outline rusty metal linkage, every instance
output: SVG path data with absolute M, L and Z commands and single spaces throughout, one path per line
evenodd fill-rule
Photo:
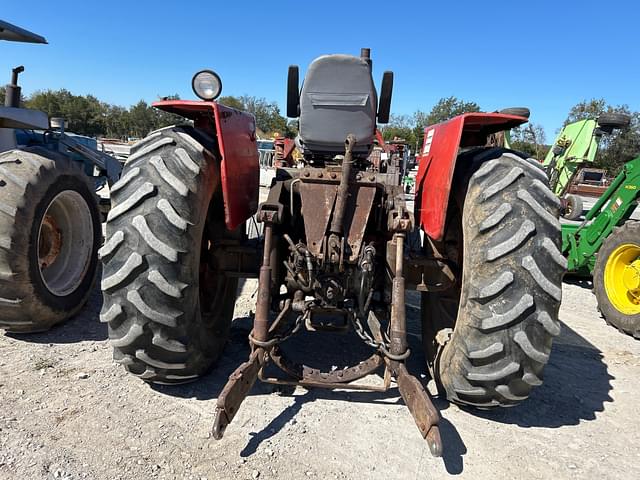
M 265 352 L 263 348 L 258 348 L 252 352 L 248 361 L 240 365 L 231 375 L 227 383 L 218 398 L 214 422 L 212 429 L 212 434 L 213 438 L 218 440 L 222 438 L 227 426 L 230 424 L 238 410 L 241 403 L 245 399 L 258 377 L 258 373 L 261 367 L 262 360 Z
M 271 295 L 271 262 L 273 230 L 273 224 L 281 221 L 283 209 L 282 205 L 262 204 L 258 214 L 258 220 L 264 223 L 264 236 L 265 240 L 262 263 L 259 275 L 257 303 L 253 329 L 249 337 L 253 350 L 248 361 L 242 364 L 230 377 L 217 401 L 216 413 L 212 431 L 214 439 L 221 439 L 228 424 L 230 423 L 258 377 L 258 373 L 265 361 L 268 350 L 261 345 L 267 344 L 269 337 L 269 311 Z
M 404 364 L 388 357 L 384 359 L 397 381 L 400 393 L 415 421 L 422 435 L 426 439 L 432 455 L 437 457 L 442 455 L 442 444 L 438 426 L 439 420 L 439 415 L 428 394 L 418 379 L 409 374 Z M 392 302 L 390 331 L 391 351 L 392 355 L 401 355 L 408 350 L 406 326 L 405 299 L 405 285 L 403 273 L 403 264 L 404 258 L 403 249 L 405 233 L 395 233 L 394 238 L 396 245 L 395 273 L 392 285 Z
M 405 241 L 414 224 L 413 216 L 406 208 L 401 188 L 392 183 L 378 182 L 381 178 L 374 173 L 353 175 L 355 137 L 349 134 L 345 142 L 345 154 L 326 168 L 309 168 L 292 174 L 272 187 L 267 201 L 260 206 L 256 219 L 264 224 L 264 247 L 259 274 L 256 312 L 250 337 L 251 355 L 230 377 L 217 402 L 213 431 L 213 437 L 219 440 L 257 379 L 271 384 L 386 392 L 394 379 L 400 394 L 433 455 L 442 456 L 442 443 L 438 426 L 439 414 L 421 382 L 409 373 L 404 362 L 410 354 L 407 339 L 405 303 Z M 310 333 L 318 330 L 337 331 L 351 328 L 374 352 L 369 358 L 355 365 L 327 372 L 289 360 L 279 345 L 304 327 Z M 376 268 L 381 272 L 377 250 L 380 241 L 365 236 L 370 219 L 391 236 L 382 237 L 387 247 L 382 259 L 392 276 L 390 305 L 381 305 L 381 299 L 373 300 Z M 290 201 L 291 222 L 295 222 L 293 205 L 294 185 L 300 198 L 304 231 L 306 238 L 274 226 L 283 223 L 284 202 Z M 343 316 L 344 324 L 314 322 L 313 317 L 327 314 Z M 357 381 L 383 369 L 383 383 L 371 384 Z M 271 375 L 264 371 L 271 363 L 281 374 Z M 278 280 L 277 267 L 285 266 L 284 280 Z M 373 206 L 380 198 L 385 210 L 376 212 Z M 279 282 L 286 287 L 286 293 L 278 295 Z M 279 312 L 270 323 L 270 311 Z M 411 282 L 420 275 L 418 271 L 409 277 Z M 287 258 L 279 259 L 286 252 Z

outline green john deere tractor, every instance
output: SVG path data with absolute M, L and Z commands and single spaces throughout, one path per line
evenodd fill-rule
M 622 331 L 640 339 L 640 222 L 631 219 L 640 195 L 640 156 L 626 164 L 622 170 L 587 213 L 582 223 L 566 223 L 562 225 L 562 251 L 567 260 L 568 273 L 576 275 L 592 276 L 594 292 L 601 312 L 607 322 Z M 582 200 L 579 196 L 568 193 L 570 186 L 583 166 L 594 161 L 602 135 L 630 126 L 630 116 L 619 113 L 605 113 L 596 118 L 578 121 L 565 126 L 555 140 L 543 163 L 548 173 L 552 190 L 558 196 L 563 216 L 571 221 L 580 218 L 583 210 Z M 509 132 L 505 132 L 505 146 L 509 147 Z
M 543 162 L 549 176 L 550 185 L 555 194 L 561 199 L 561 214 L 567 219 L 576 220 L 583 214 L 583 202 L 580 196 L 569 193 L 569 187 L 583 165 L 592 163 L 595 159 L 600 141 L 604 134 L 611 134 L 616 129 L 622 129 L 630 124 L 630 116 L 619 113 L 604 113 L 595 120 L 591 119 L 582 120 L 566 125 L 559 133 Z
M 606 321 L 620 330 L 640 339 L 640 222 L 630 219 L 640 196 L 640 156 L 626 164 L 607 190 L 587 213 L 582 224 L 562 224 L 562 250 L 568 261 L 568 272 L 576 274 L 593 276 L 593 288 L 598 302 L 598 306 Z

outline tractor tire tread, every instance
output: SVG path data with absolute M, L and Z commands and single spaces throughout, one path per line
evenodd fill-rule
M 561 296 L 561 282 L 567 264 L 558 258 L 561 238 L 557 201 L 546 185 L 546 175 L 540 167 L 508 150 L 493 148 L 474 154 L 475 173 L 470 174 L 462 216 L 464 263 L 458 316 L 453 333 L 438 355 L 435 369 L 436 381 L 449 399 L 457 403 L 484 408 L 515 405 L 528 397 L 532 388 L 541 383 L 543 367 L 548 361 L 552 338 L 559 333 L 558 313 Z
M 95 258 L 101 236 L 99 229 L 99 213 L 93 185 L 76 162 L 61 154 L 39 147 L 28 147 L 0 153 L 0 264 L 0 328 L 13 333 L 31 333 L 45 331 L 75 315 L 84 305 L 88 299 L 97 274 L 97 259 L 92 259 L 78 288 L 68 296 L 57 302 L 51 300 L 51 295 L 39 278 L 34 278 L 36 271 L 32 259 L 37 253 L 31 251 L 37 240 L 33 240 L 35 222 L 39 222 L 40 210 L 47 207 L 42 203 L 50 200 L 64 182 L 65 187 L 74 189 L 82 194 L 92 216 L 94 229 L 93 248 Z
M 228 335 L 233 309 L 237 280 L 224 277 L 221 282 L 217 313 L 206 317 L 201 315 L 199 284 L 199 253 L 210 201 L 219 181 L 219 167 L 211 145 L 203 146 L 209 140 L 192 127 L 178 126 L 159 130 L 134 146 L 121 178 L 114 186 L 112 214 L 107 221 L 107 239 L 101 253 L 104 262 L 102 287 L 104 299 L 101 320 L 108 323 L 110 341 L 114 351 L 114 360 L 131 373 L 149 382 L 164 384 L 182 383 L 194 380 L 208 371 L 222 352 Z

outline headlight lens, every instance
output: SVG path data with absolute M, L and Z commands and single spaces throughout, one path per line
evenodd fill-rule
M 192 86 L 193 90 L 198 97 L 204 100 L 209 101 L 216 99 L 220 95 L 222 88 L 222 83 L 220 77 L 214 72 L 210 70 L 204 70 L 195 74 L 192 80 Z

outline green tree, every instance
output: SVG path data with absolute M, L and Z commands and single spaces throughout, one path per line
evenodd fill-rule
M 539 124 L 530 123 L 513 128 L 510 133 L 511 139 L 511 147 L 515 150 L 525 153 L 534 159 L 542 160 L 546 154 L 549 148 L 546 144 L 546 136 L 543 127 Z
M 621 113 L 631 116 L 631 122 L 629 127 L 622 130 L 616 130 L 610 135 L 606 134 L 602 136 L 594 165 L 606 169 L 610 175 L 616 175 L 625 163 L 634 158 L 640 154 L 640 112 L 631 111 L 628 105 L 609 105 L 603 98 L 582 101 L 572 107 L 563 125 L 585 119 L 595 119 L 603 113 Z
M 291 125 L 281 114 L 278 105 L 274 102 L 269 102 L 265 98 L 245 95 L 240 97 L 230 96 L 221 97 L 219 100 L 220 103 L 233 108 L 253 114 L 255 116 L 257 128 L 265 135 L 271 135 L 277 133 L 289 137 L 294 136 L 297 132 L 297 124 Z
M 241 99 L 237 97 L 231 96 L 223 96 L 218 99 L 219 103 L 238 110 L 244 110 L 245 106 Z
M 129 133 L 135 137 L 142 138 L 155 129 L 156 125 L 155 116 L 152 107 L 143 100 L 141 100 L 130 108 L 128 112 L 130 127 Z
M 442 98 L 435 104 L 429 113 L 425 116 L 422 122 L 423 127 L 443 122 L 463 113 L 476 112 L 480 112 L 480 107 L 477 103 L 464 101 L 459 99 L 454 96 L 449 96 L 451 97 Z M 422 112 L 416 112 L 416 123 L 418 123 L 418 113 Z
M 459 99 L 453 95 L 449 97 L 441 98 L 432 108 L 428 114 L 418 109 L 414 114 L 414 132 L 418 145 L 422 144 L 424 131 L 425 127 L 446 121 L 460 114 L 480 111 L 480 106 L 475 102 L 470 102 Z
M 91 95 L 81 96 L 74 95 L 64 89 L 56 91 L 49 90 L 43 91 L 38 91 L 31 95 L 25 103 L 25 107 L 43 111 L 50 117 L 63 117 L 68 123 L 68 129 L 74 132 L 84 135 L 95 136 L 101 134 L 104 130 L 104 124 L 106 111 L 105 104 L 101 103 L 97 98 Z
M 414 122 L 412 117 L 407 115 L 396 115 L 392 114 L 388 124 L 380 127 L 381 132 L 385 141 L 392 140 L 396 138 L 404 139 L 412 148 L 415 144 L 416 139 Z

